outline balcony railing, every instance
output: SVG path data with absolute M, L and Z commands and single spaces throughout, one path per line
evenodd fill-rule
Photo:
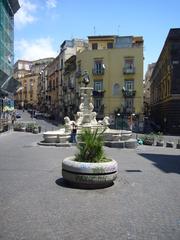
M 95 75 L 104 75 L 104 69 L 102 68 L 98 69 L 94 68 L 92 70 L 92 74 Z
M 124 67 L 123 69 L 123 73 L 126 74 L 135 74 L 135 67 Z
M 124 97 L 135 97 L 136 91 L 134 90 L 124 90 L 123 88 L 122 92 Z
M 93 93 L 93 97 L 104 97 L 104 90 L 97 90 L 99 91 L 94 90 Z

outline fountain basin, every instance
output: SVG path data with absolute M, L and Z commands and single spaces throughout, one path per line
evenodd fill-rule
M 65 131 L 59 130 L 57 131 L 48 131 L 43 133 L 44 142 L 47 143 L 65 143 L 69 142 L 70 138 L 70 133 L 66 133 Z

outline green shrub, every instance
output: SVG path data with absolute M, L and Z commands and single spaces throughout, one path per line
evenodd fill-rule
M 144 135 L 141 137 L 141 138 L 143 142 L 144 145 L 153 145 L 154 141 L 154 137 L 155 138 L 153 133 L 148 134 Z
M 146 141 L 146 140 L 150 141 L 154 141 L 154 133 L 151 133 L 149 134 L 144 135 L 140 138 L 144 141 Z
M 38 129 L 38 125 L 35 123 L 27 123 L 26 126 L 26 131 L 28 132 L 32 132 L 36 129 Z
M 163 133 L 162 132 L 158 132 L 156 136 L 158 142 L 159 141 L 163 141 Z
M 77 147 L 79 151 L 75 156 L 75 161 L 82 162 L 95 162 L 93 163 L 100 162 L 104 162 L 111 161 L 105 157 L 105 155 L 103 147 L 103 133 L 104 131 L 100 133 L 98 133 L 98 129 L 97 129 L 94 131 L 92 131 L 88 129 L 86 129 L 80 134 L 78 138 L 79 142 L 77 146 Z
M 25 128 L 25 123 L 21 122 L 16 122 L 14 125 L 14 130 L 17 131 L 23 131 Z

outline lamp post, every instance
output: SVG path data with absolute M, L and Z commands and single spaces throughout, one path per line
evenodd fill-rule
M 89 83 L 90 83 L 90 79 L 87 71 L 84 71 L 83 75 L 82 76 L 82 81 L 85 85 L 86 88 Z
M 130 123 L 130 129 L 132 132 L 133 128 L 133 118 L 135 115 L 135 113 L 133 113 L 131 114 Z
M 117 113 L 116 118 L 116 129 L 118 129 L 118 120 L 120 116 L 120 113 Z

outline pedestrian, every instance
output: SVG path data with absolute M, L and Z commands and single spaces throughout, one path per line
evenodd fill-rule
M 15 120 L 16 122 L 16 116 L 14 112 L 11 117 L 12 126 L 13 125 L 14 125 Z
M 77 127 L 75 123 L 73 121 L 72 125 L 71 136 L 71 141 L 72 143 L 76 143 L 77 142 L 76 137 L 77 131 Z

